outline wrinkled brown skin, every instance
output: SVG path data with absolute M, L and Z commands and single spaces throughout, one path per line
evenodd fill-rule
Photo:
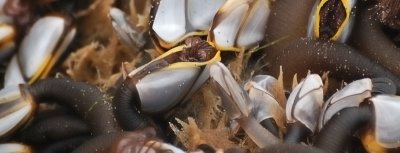
M 357 79 L 368 77 L 372 78 L 379 77 L 386 77 L 392 80 L 396 85 L 399 92 L 400 83 L 400 79 L 385 68 L 375 63 L 371 62 L 371 60 L 362 55 L 356 50 L 344 44 L 333 42 L 320 41 L 309 38 L 302 38 L 296 41 L 295 41 L 277 55 L 267 57 L 267 62 L 269 62 L 269 71 L 272 76 L 276 77 L 279 75 L 280 65 L 282 65 L 284 74 L 283 79 L 287 88 L 291 87 L 292 78 L 297 72 L 298 78 L 304 78 L 309 70 L 313 73 L 324 74 L 322 73 L 329 70 L 329 77 L 350 82 Z
M 76 137 L 65 139 L 63 139 L 59 141 L 57 141 L 49 145 L 46 145 L 45 148 L 37 152 L 46 153 L 64 153 L 71 152 L 78 147 L 83 143 L 89 139 L 89 137 L 87 136 L 78 136 L 80 137 Z
M 287 38 L 267 48 L 265 51 L 268 54 L 275 54 L 280 52 L 282 48 L 283 48 L 291 41 L 301 37 L 305 37 L 307 34 L 307 28 L 310 14 L 315 3 L 315 0 L 277 0 L 272 4 L 271 11 L 268 21 L 266 29 L 266 33 L 265 40 L 267 44 L 276 41 L 285 37 Z
M 114 113 L 117 121 L 121 126 L 124 130 L 128 130 L 131 131 L 144 128 L 148 126 L 153 122 L 151 118 L 148 116 L 139 112 L 140 104 L 140 98 L 134 82 L 132 79 L 128 78 L 120 85 L 115 94 L 114 99 L 113 105 L 114 109 Z
M 89 129 L 85 122 L 76 117 L 69 115 L 59 115 L 61 116 L 56 116 L 46 119 L 35 122 L 22 131 L 19 135 L 21 135 L 21 141 L 32 144 L 45 144 L 57 140 L 61 140 L 79 136 L 89 135 Z
M 101 135 L 107 133 L 119 132 L 121 130 L 118 124 L 115 119 L 113 112 L 113 108 L 111 104 L 110 97 L 102 92 L 95 86 L 82 82 L 75 81 L 66 79 L 43 79 L 31 85 L 26 85 L 21 87 L 24 92 L 25 96 L 31 96 L 35 102 L 39 103 L 52 101 L 64 106 L 66 106 L 72 110 L 77 114 L 89 125 L 90 131 L 92 135 Z
M 360 14 L 356 23 L 354 30 L 350 39 L 352 45 L 358 49 L 361 53 L 370 59 L 374 62 L 380 64 L 389 70 L 394 74 L 400 78 L 400 50 L 389 37 L 384 34 L 382 26 L 376 16 L 377 8 L 373 9 L 363 9 Z
M 284 143 L 291 143 L 293 144 L 302 142 L 306 142 L 308 136 L 309 137 L 313 132 L 309 129 L 303 124 L 297 121 L 297 122 L 292 123 L 288 123 L 287 126 L 287 133 L 284 139 Z

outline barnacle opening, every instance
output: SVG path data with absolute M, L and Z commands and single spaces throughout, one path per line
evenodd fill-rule
M 319 35 L 319 38 L 325 40 L 334 39 L 338 39 L 332 37 L 339 37 L 336 35 L 340 35 L 341 30 L 343 29 L 343 26 L 348 15 L 347 14 L 346 9 L 342 1 L 340 0 L 329 0 L 322 4 L 320 8 L 319 15 L 320 16 L 318 32 L 317 35 Z
M 140 78 L 151 72 L 161 69 L 166 68 L 170 69 L 179 68 L 196 67 L 206 65 L 213 62 L 220 61 L 220 51 L 214 48 L 214 46 L 207 41 L 203 40 L 199 37 L 190 37 L 185 40 L 185 44 L 176 47 L 171 49 L 158 57 L 136 73 L 134 74 Z

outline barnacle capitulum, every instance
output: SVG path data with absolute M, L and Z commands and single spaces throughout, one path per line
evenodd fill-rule
M 117 8 L 111 8 L 109 14 L 110 19 L 114 29 L 116 31 L 117 35 L 124 44 L 133 51 L 138 51 L 144 46 L 146 42 L 145 40 L 144 33 L 147 31 L 141 31 L 144 29 L 140 29 L 134 25 L 132 25 L 132 23 L 127 15 L 121 10 Z
M 153 39 L 156 44 L 166 49 L 171 48 L 175 46 L 180 42 L 186 38 L 190 36 L 199 35 L 206 35 L 209 28 L 210 28 L 212 20 L 219 7 L 226 1 L 224 0 L 204 0 L 206 1 L 192 0 L 183 1 L 181 0 L 162 0 L 157 2 L 155 6 L 156 9 L 153 16 L 154 19 L 151 26 L 151 31 L 154 35 Z
M 32 113 L 33 113 L 36 106 L 36 105 L 32 100 L 30 96 L 20 94 L 20 89 L 16 86 L 8 86 L 10 87 L 3 88 L 0 92 L 0 124 L 0 137 L 3 138 L 14 132 L 25 124 L 31 117 Z
M 100 135 L 105 134 L 116 132 L 120 130 L 119 126 L 115 120 L 115 118 L 109 96 L 100 91 L 98 87 L 88 84 L 84 82 L 75 81 L 67 79 L 62 79 L 51 78 L 47 79 L 43 79 L 29 85 L 25 84 L 20 85 L 21 95 L 24 97 L 28 97 L 35 103 L 54 102 L 58 104 L 66 106 L 70 109 L 87 123 L 90 130 L 91 134 L 96 136 Z
M 286 109 L 286 113 L 287 123 L 294 123 L 299 122 L 310 130 L 310 132 L 314 132 L 317 126 L 318 117 L 319 117 L 321 108 L 323 103 L 323 85 L 322 80 L 319 75 L 315 74 L 310 74 L 303 80 L 294 88 L 287 101 Z
M 283 129 L 285 121 L 284 112 L 283 108 L 279 104 L 276 99 L 276 95 L 271 94 L 271 90 L 274 90 L 277 81 L 274 77 L 266 75 L 258 75 L 253 77 L 250 81 L 245 84 L 245 89 L 248 93 L 250 100 L 251 112 L 255 118 L 261 125 L 265 127 L 269 127 L 268 130 L 276 136 L 279 137 L 280 130 Z
M 13 51 L 15 47 L 15 41 L 16 33 L 15 28 L 11 25 L 5 23 L 1 23 L 0 21 L 0 60 L 3 60 L 12 55 Z
M 183 100 L 191 90 L 196 90 L 201 86 L 194 86 L 198 80 L 204 83 L 208 77 L 208 74 L 204 75 L 206 65 L 220 60 L 220 52 L 207 42 L 196 37 L 186 39 L 186 44 L 173 48 L 145 65 L 129 73 L 127 80 L 135 84 L 140 99 L 141 111 L 148 113 L 162 112 L 172 107 L 179 102 Z
M 367 78 L 357 80 L 350 83 L 330 97 L 323 105 L 319 121 L 319 125 L 318 126 L 320 130 L 330 119 L 334 115 L 341 110 L 346 108 L 353 107 L 357 107 L 367 99 L 377 94 L 396 94 L 396 87 L 394 86 L 392 81 L 386 78 L 372 78 L 374 79 Z
M 21 71 L 20 65 L 19 64 L 17 55 L 14 55 L 8 65 L 6 71 L 4 75 L 4 87 L 16 85 L 23 83 L 25 83 L 25 80 L 23 75 Z
M 366 78 L 354 81 L 347 85 L 342 89 L 337 92 L 328 99 L 323 105 L 322 110 L 322 114 L 320 115 L 319 124 L 319 129 L 321 129 L 331 117 L 341 110 L 348 107 L 358 107 L 360 103 L 361 103 L 367 98 L 371 97 L 372 83 L 371 79 L 367 78 Z
M 251 139 L 254 142 L 260 147 L 264 147 L 272 144 L 276 144 L 280 142 L 280 140 L 270 132 L 259 124 L 255 118 L 250 112 L 251 108 L 250 102 L 250 98 L 246 92 L 243 88 L 239 86 L 228 69 L 222 64 L 222 63 L 218 62 L 210 66 L 210 75 L 212 83 L 221 98 L 223 106 L 227 114 L 230 119 L 236 121 Z
M 378 95 L 369 99 L 373 106 L 374 122 L 366 134 L 362 137 L 363 143 L 365 147 L 368 151 L 375 152 L 379 150 L 381 151 L 385 150 L 396 149 L 398 152 L 400 145 L 400 129 L 397 123 L 399 115 L 400 115 L 399 111 L 400 107 L 400 97 L 395 95 Z M 370 137 L 374 140 L 365 139 Z
M 52 68 L 66 49 L 74 37 L 76 32 L 76 29 L 68 26 L 68 24 L 65 18 L 57 16 L 46 16 L 36 21 L 28 33 L 23 40 L 18 53 L 18 57 L 22 72 L 26 80 L 31 83 L 38 79 L 43 78 L 48 75 L 48 74 Z
M 308 28 L 308 37 L 314 37 L 325 40 L 332 40 L 341 42 L 345 42 L 349 36 L 354 22 L 355 14 L 356 13 L 352 12 L 355 7 L 357 0 L 323 0 L 318 2 L 317 0 L 310 17 Z
M 0 144 L 0 150 L 5 153 L 30 153 L 35 152 L 31 149 L 32 148 L 28 146 L 20 143 L 4 143 Z
M 213 42 L 219 50 L 238 51 L 252 47 L 253 47 L 260 41 L 264 38 L 264 33 L 269 15 L 271 2 L 268 0 L 256 0 L 252 1 L 248 0 L 228 0 L 218 11 L 214 18 L 208 37 L 209 41 Z

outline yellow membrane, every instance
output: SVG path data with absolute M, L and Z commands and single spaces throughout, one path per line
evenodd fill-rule
M 349 24 L 349 19 L 352 7 L 350 2 L 348 1 L 350 0 L 341 0 L 342 3 L 345 8 L 346 16 L 342 24 L 341 24 L 336 32 L 330 40 L 334 40 L 335 41 L 341 36 L 343 31 L 347 24 Z M 315 13 L 315 24 L 314 33 L 317 38 L 321 37 L 319 36 L 320 30 L 319 32 L 320 26 L 320 14 L 319 16 L 322 7 L 330 0 L 322 0 L 319 4 Z

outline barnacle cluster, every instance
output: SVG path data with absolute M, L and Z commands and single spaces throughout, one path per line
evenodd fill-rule
M 400 51 L 399 47 L 400 31 L 400 2 L 393 0 L 210 0 L 27 0 L 0 0 L 0 55 L 2 86 L 0 93 L 0 152 L 209 152 L 388 152 L 400 151 L 400 128 L 395 124 L 400 114 Z

